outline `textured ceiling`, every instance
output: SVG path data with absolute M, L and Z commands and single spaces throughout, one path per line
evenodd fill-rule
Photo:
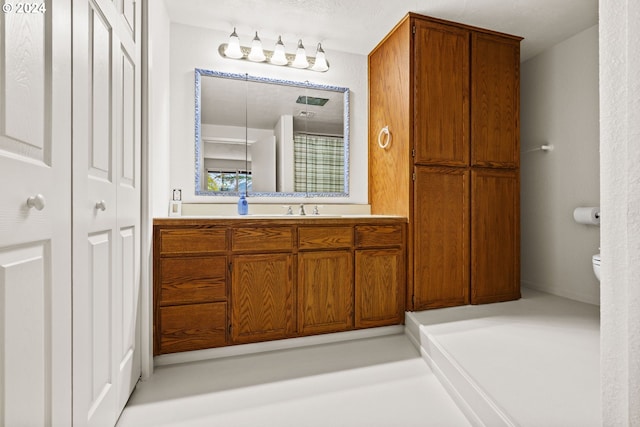
M 306 46 L 320 41 L 328 52 L 334 50 L 367 55 L 406 13 L 410 11 L 524 37 L 521 47 L 521 57 L 523 61 L 539 53 L 549 47 L 597 23 L 598 0 L 240 0 L 165 0 L 172 21 L 229 32 L 235 25 L 239 35 L 248 35 L 257 30 L 263 38 L 275 40 L 279 34 L 285 40 L 304 38 Z

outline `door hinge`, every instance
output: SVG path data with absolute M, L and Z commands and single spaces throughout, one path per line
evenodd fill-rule
M 414 171 L 412 175 L 412 180 L 415 181 L 416 179 L 416 174 Z
M 412 157 L 416 158 L 415 157 L 416 155 L 416 151 L 414 147 L 412 150 Z
M 412 34 L 416 34 L 416 27 L 414 24 L 412 27 Z

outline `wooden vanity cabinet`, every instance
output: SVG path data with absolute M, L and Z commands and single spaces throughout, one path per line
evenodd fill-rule
M 227 230 L 223 227 L 195 228 L 175 227 L 168 229 L 155 229 L 154 238 L 154 354 L 158 354 L 201 349 L 223 345 L 227 342 L 228 309 L 227 288 Z
M 404 251 L 404 246 L 406 239 L 404 226 L 356 226 L 355 275 L 355 328 L 361 328 L 383 326 L 403 323 L 404 318 L 405 298 L 406 267 Z
M 307 226 L 298 228 L 298 320 L 298 333 L 304 335 L 332 332 L 338 332 L 353 329 L 353 255 L 351 249 L 353 245 L 353 227 L 337 226 Z
M 231 294 L 232 298 L 231 311 L 231 339 L 234 344 L 257 342 L 284 338 L 294 335 L 295 331 L 293 279 L 294 259 L 292 253 L 294 242 L 294 227 L 280 226 L 231 227 Z
M 292 219 L 183 219 L 154 219 L 154 355 L 318 334 L 404 323 L 406 218 Z
M 231 295 L 233 296 L 231 316 L 231 334 L 232 342 L 236 344 L 263 341 L 284 338 L 294 335 L 293 296 L 293 255 L 284 253 L 262 254 L 238 255 L 232 257 L 232 268 Z

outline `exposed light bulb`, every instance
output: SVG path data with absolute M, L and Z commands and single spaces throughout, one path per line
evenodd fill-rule
M 290 64 L 294 67 L 299 68 L 307 68 L 309 65 L 306 55 L 306 53 L 301 39 L 300 38 L 298 45 L 295 58 L 292 64 Z
M 252 42 L 251 50 L 248 56 L 248 59 L 254 62 L 263 62 L 266 58 L 263 50 L 261 41 L 258 36 L 257 31 Z
M 236 32 L 236 28 L 235 27 L 229 38 L 229 42 L 224 52 L 225 56 L 235 59 L 239 59 L 244 56 L 240 48 L 240 43 L 239 38 Z
M 326 56 L 324 51 L 322 48 L 321 43 L 318 43 L 317 51 L 316 53 L 315 62 L 312 68 L 312 70 L 316 71 L 321 72 L 327 71 L 329 68 L 328 64 L 326 60 Z
M 288 60 L 285 53 L 285 48 L 280 35 L 275 46 L 273 54 L 269 62 L 276 65 L 288 65 Z

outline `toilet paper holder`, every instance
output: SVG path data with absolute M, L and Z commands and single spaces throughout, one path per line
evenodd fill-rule
M 598 207 L 576 207 L 573 212 L 574 221 L 580 224 L 593 225 L 599 225 L 601 217 L 600 208 Z

